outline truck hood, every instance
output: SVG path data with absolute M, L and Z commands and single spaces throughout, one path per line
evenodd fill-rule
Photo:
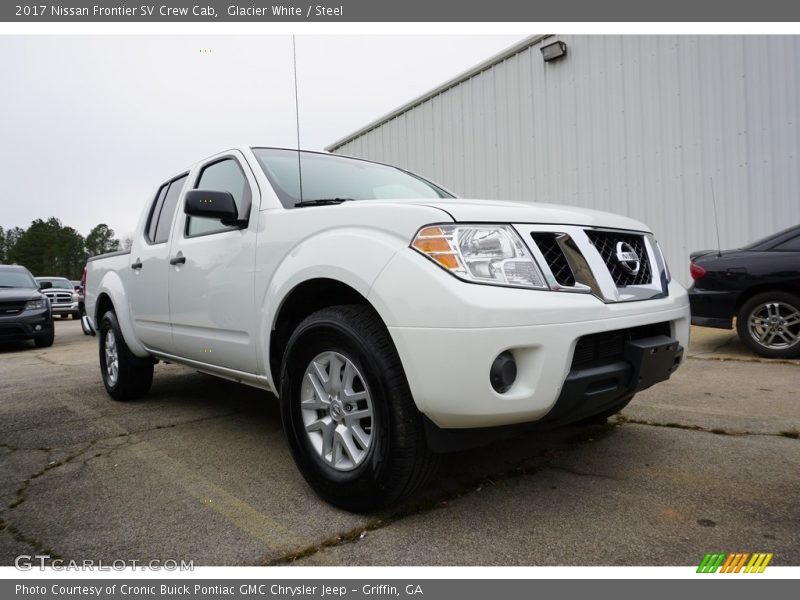
M 424 200 L 392 201 L 399 203 L 420 204 L 437 208 L 447 212 L 457 222 L 535 223 L 572 225 L 596 227 L 603 227 L 650 232 L 649 228 L 641 222 L 621 215 L 577 207 L 553 204 L 471 199 L 442 199 L 440 200 Z

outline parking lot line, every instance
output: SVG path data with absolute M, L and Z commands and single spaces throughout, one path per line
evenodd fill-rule
M 205 478 L 181 461 L 163 452 L 147 441 L 136 439 L 132 439 L 130 449 L 135 456 L 160 472 L 170 481 L 182 488 L 205 506 L 222 516 L 239 529 L 259 540 L 273 552 L 284 555 L 313 544 L 313 541 L 303 537 L 264 514 L 234 495 Z M 319 564 L 332 564 L 329 559 L 324 561 L 319 557 Z
M 220 515 L 240 530 L 260 541 L 272 552 L 280 556 L 289 554 L 310 546 L 315 542 L 293 531 L 201 475 L 185 463 L 167 454 L 135 433 L 130 434 L 127 428 L 113 419 L 96 411 L 90 407 L 76 403 L 73 410 L 85 418 L 92 418 L 95 427 L 109 436 L 128 435 L 128 449 L 137 458 L 162 474 L 174 485 L 179 486 L 204 506 Z M 334 564 L 330 558 L 320 557 L 308 557 L 313 564 Z

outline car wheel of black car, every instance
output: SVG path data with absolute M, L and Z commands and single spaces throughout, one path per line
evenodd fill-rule
M 769 358 L 794 358 L 800 356 L 800 297 L 791 293 L 777 290 L 757 294 L 743 304 L 737 316 L 737 332 L 743 343 L 761 356 Z
M 99 330 L 99 357 L 102 377 L 104 385 L 109 395 L 115 400 L 124 401 L 136 399 L 146 394 L 149 390 L 152 383 L 154 366 L 152 359 L 142 358 L 135 356 L 126 345 L 116 316 L 113 311 L 108 311 L 101 320 Z
M 54 328 L 51 323 L 48 333 L 44 335 L 38 336 L 34 338 L 34 342 L 37 347 L 41 348 L 48 347 L 52 346 L 54 342 Z
M 434 468 L 436 459 L 426 445 L 422 419 L 414 403 L 400 359 L 384 325 L 372 309 L 360 305 L 345 305 L 322 309 L 305 319 L 296 329 L 289 340 L 282 364 L 280 393 L 282 421 L 295 462 L 308 483 L 323 499 L 346 510 L 367 511 L 398 500 L 410 494 L 427 480 Z

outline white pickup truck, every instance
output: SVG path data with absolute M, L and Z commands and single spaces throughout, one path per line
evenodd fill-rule
M 129 250 L 93 258 L 87 265 L 85 333 L 98 334 L 100 366 L 105 387 L 114 400 L 128 400 L 147 394 L 158 360 L 184 364 L 196 370 L 264 389 L 279 397 L 283 424 L 295 461 L 309 484 L 327 501 L 350 510 L 367 510 L 408 495 L 428 477 L 439 452 L 481 443 L 536 421 L 538 427 L 606 417 L 622 409 L 636 392 L 668 378 L 679 365 L 688 342 L 690 315 L 686 291 L 672 279 L 656 239 L 644 224 L 622 216 L 558 205 L 458 199 L 440 186 L 396 167 L 336 155 L 274 148 L 242 147 L 217 154 L 162 183 L 144 210 Z

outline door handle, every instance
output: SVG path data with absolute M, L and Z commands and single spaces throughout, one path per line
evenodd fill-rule
M 185 264 L 186 260 L 186 256 L 180 255 L 170 259 L 170 265 L 172 265 Z
M 130 266 L 131 269 L 136 270 L 142 269 L 143 265 L 143 263 L 141 261 L 137 260 L 137 262 L 132 263 Z

